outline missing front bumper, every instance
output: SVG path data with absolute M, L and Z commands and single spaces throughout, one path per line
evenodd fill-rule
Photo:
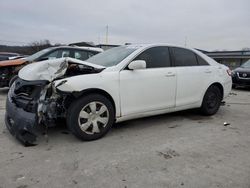
M 23 144 L 26 146 L 29 146 L 36 145 L 36 140 L 39 132 L 41 132 L 42 128 L 38 125 L 37 116 L 35 113 L 25 112 L 22 108 L 18 108 L 8 96 L 6 103 L 6 107 L 5 122 L 6 126 L 11 134 L 16 138 Z

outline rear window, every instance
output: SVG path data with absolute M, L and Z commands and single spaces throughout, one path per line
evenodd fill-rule
M 201 65 L 209 65 L 203 58 L 198 55 L 197 56 L 198 64 Z
M 175 66 L 196 66 L 198 65 L 196 55 L 195 53 L 187 49 L 174 47 L 173 46 L 172 50 L 175 62 Z

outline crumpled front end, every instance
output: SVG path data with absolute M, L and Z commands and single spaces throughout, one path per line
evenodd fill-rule
M 36 138 L 43 127 L 39 125 L 39 121 L 38 123 L 39 118 L 37 112 L 38 103 L 40 96 L 41 92 L 46 85 L 48 81 L 37 81 L 31 82 L 23 80 L 19 78 L 11 85 L 6 102 L 6 107 L 5 122 L 8 129 L 13 136 L 14 136 L 25 145 L 32 145 L 36 142 Z
M 54 126 L 59 118 L 65 118 L 67 109 L 71 101 L 72 93 L 67 93 L 59 91 L 56 87 L 60 86 L 66 82 L 64 78 L 78 75 L 98 73 L 104 69 L 101 67 L 90 67 L 88 63 L 84 63 L 80 61 L 72 59 L 60 59 L 55 61 L 47 61 L 31 64 L 25 67 L 19 72 L 19 76 L 10 87 L 6 103 L 6 109 L 5 122 L 8 129 L 13 136 L 14 136 L 26 146 L 34 145 L 37 137 L 42 130 L 46 131 L 48 127 Z M 55 80 L 59 81 L 55 87 Z

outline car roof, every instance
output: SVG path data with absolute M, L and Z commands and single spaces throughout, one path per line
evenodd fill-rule
M 18 53 L 8 52 L 0 52 L 0 55 L 20 55 Z
M 157 46 L 161 46 L 174 47 L 184 48 L 189 49 L 194 49 L 192 48 L 187 47 L 179 45 L 178 45 L 167 43 L 134 43 L 136 44 L 131 44 L 125 45 L 125 46 L 137 48 L 144 48 Z
M 100 52 L 104 51 L 100 48 L 90 47 L 86 47 L 72 46 L 58 46 L 54 47 L 50 47 L 50 49 L 74 49 L 85 50 L 90 51 Z

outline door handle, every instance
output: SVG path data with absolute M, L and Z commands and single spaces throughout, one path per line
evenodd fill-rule
M 175 75 L 175 73 L 171 72 L 167 72 L 169 73 L 165 74 L 165 77 L 174 77 Z

